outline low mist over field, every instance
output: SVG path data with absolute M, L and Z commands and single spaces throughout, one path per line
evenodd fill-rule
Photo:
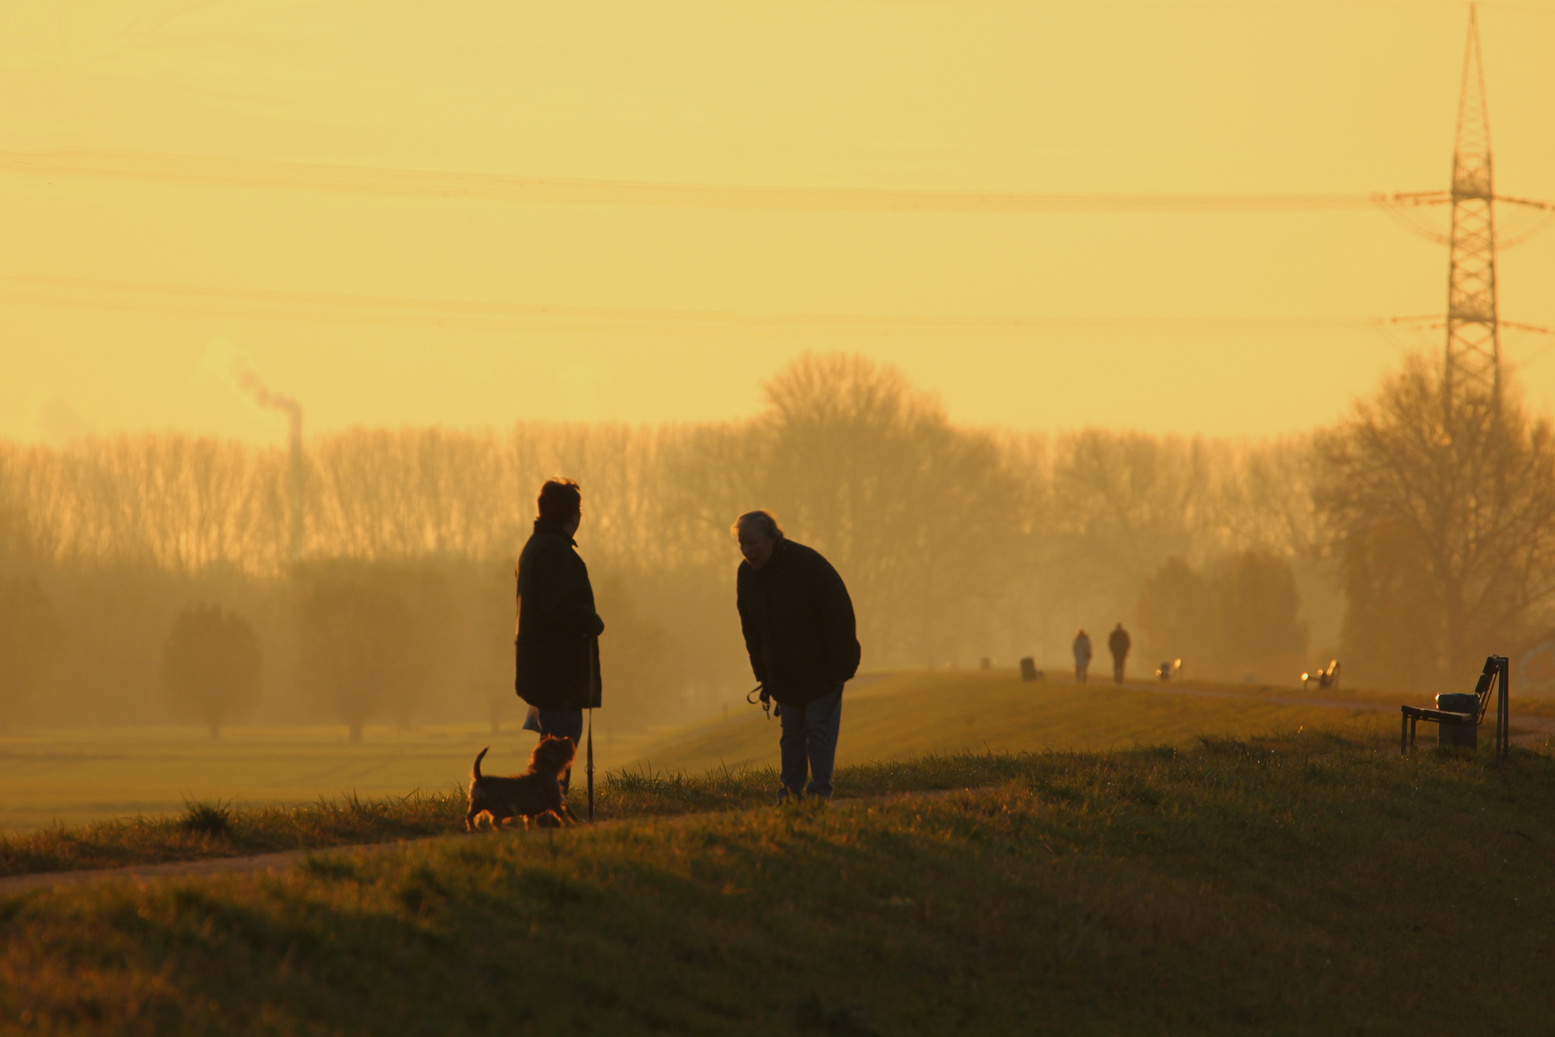
M 1340 426 L 1276 441 L 1230 441 L 1093 430 L 1053 437 L 954 425 L 930 393 L 888 367 L 853 355 L 806 355 L 766 384 L 767 407 L 743 422 L 654 426 L 522 424 L 495 430 L 366 429 L 309 438 L 300 453 L 173 433 L 84 439 L 66 448 L 9 444 L 0 452 L 3 720 L 9 726 L 191 722 L 211 729 L 242 722 L 365 725 L 518 719 L 512 687 L 513 573 L 541 481 L 556 473 L 578 479 L 585 495 L 580 543 L 598 589 L 607 727 L 618 733 L 674 723 L 737 702 L 752 682 L 734 610 L 732 518 L 753 506 L 773 509 L 791 536 L 834 559 L 856 602 L 865 669 L 1012 666 L 1021 655 L 1061 668 L 1078 626 L 1100 641 L 1119 620 L 1134 633 L 1133 674 L 1176 656 L 1197 677 L 1293 684 L 1301 670 L 1337 654 L 1351 683 L 1430 692 L 1465 682 L 1488 652 L 1535 640 L 1548 623 L 1555 580 L 1555 479 L 1548 422 L 1529 424 L 1509 401 L 1497 432 L 1470 414 L 1449 438 L 1427 368 L 1410 364 Z M 1456 445 L 1433 460 L 1411 447 L 1447 439 Z M 215 692 L 180 673 L 220 672 Z

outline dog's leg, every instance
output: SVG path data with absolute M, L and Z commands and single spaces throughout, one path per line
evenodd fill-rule
M 560 808 L 562 814 L 567 818 L 574 824 L 579 823 L 579 819 L 569 806 L 563 803 Z

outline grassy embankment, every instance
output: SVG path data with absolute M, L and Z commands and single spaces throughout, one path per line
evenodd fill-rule
M 1379 732 L 1320 733 L 1091 754 L 994 755 L 880 767 L 883 785 L 975 785 L 940 797 L 723 813 L 517 837 L 445 837 L 363 857 L 344 850 L 318 854 L 290 872 L 47 890 L 0 902 L 0 1031 L 76 1033 L 806 1033 L 1537 1033 L 1550 1028 L 1551 915 L 1555 912 L 1555 758 L 1519 750 L 1502 772 L 1478 756 L 1431 750 L 1400 759 Z M 642 778 L 638 793 L 671 801 L 724 795 L 718 778 L 669 783 Z
M 493 739 L 483 731 L 437 730 L 383 735 L 356 747 L 311 731 L 288 742 L 275 732 L 239 732 L 215 744 L 202 737 L 112 742 L 99 732 L 79 743 L 56 746 L 13 739 L 0 763 L 0 789 L 35 812 L 82 796 L 124 794 L 127 787 L 163 805 L 139 818 L 43 828 L 0 840 L 0 874 L 135 864 L 430 836 L 460 828 L 468 753 Z M 1191 745 L 1199 734 L 1231 736 L 1345 723 L 1379 731 L 1384 721 L 1339 710 L 1232 699 L 1209 699 L 1092 685 L 1084 690 L 1060 683 L 1023 684 L 1012 676 L 995 674 L 903 673 L 872 681 L 848 693 L 839 763 L 846 769 L 839 786 L 847 794 L 973 783 L 971 776 L 937 778 L 927 786 L 901 783 L 901 770 L 869 765 L 935 754 L 1110 749 L 1145 744 Z M 775 786 L 777 725 L 748 706 L 734 718 L 676 734 L 646 749 L 627 775 L 619 768 L 627 744 L 599 748 L 602 773 L 614 757 L 618 770 L 600 781 L 595 813 L 604 819 L 747 806 L 763 801 Z M 499 774 L 520 764 L 533 735 L 501 735 L 486 768 Z M 674 791 L 639 780 L 644 773 L 698 773 L 718 771 L 716 781 L 683 783 Z M 230 804 L 245 792 L 245 800 L 282 803 L 229 809 L 226 823 L 208 811 L 187 815 L 181 800 Z M 368 793 L 322 802 L 316 796 L 349 789 Z

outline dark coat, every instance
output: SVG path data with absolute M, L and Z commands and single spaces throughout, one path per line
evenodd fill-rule
M 539 519 L 521 554 L 517 571 L 517 621 L 515 641 L 515 691 L 530 705 L 548 709 L 599 708 L 601 696 L 597 637 L 605 627 L 597 613 L 585 563 L 575 550 L 576 542 L 558 526 Z
M 742 561 L 737 574 L 737 605 L 754 676 L 779 703 L 798 707 L 832 692 L 856 674 L 861 654 L 852 602 L 840 575 L 816 550 L 786 539 L 778 539 L 769 562 L 759 571 Z
M 1131 639 L 1127 632 L 1120 627 L 1116 627 L 1110 635 L 1108 643 L 1111 654 L 1119 658 L 1126 657 L 1131 647 Z

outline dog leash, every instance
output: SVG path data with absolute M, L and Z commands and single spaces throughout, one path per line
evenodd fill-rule
M 598 640 L 596 636 L 589 639 L 589 679 L 590 683 L 589 698 L 586 760 L 587 806 L 589 823 L 593 822 L 594 778 L 594 767 L 592 737 L 592 705 L 598 683 L 599 673 Z
M 770 693 L 765 690 L 763 684 L 759 684 L 747 694 L 747 702 L 751 704 L 760 704 L 766 714 L 766 719 L 770 720 L 774 716 L 781 716 L 781 705 L 773 703 Z M 751 696 L 759 696 L 759 703 L 757 699 Z

